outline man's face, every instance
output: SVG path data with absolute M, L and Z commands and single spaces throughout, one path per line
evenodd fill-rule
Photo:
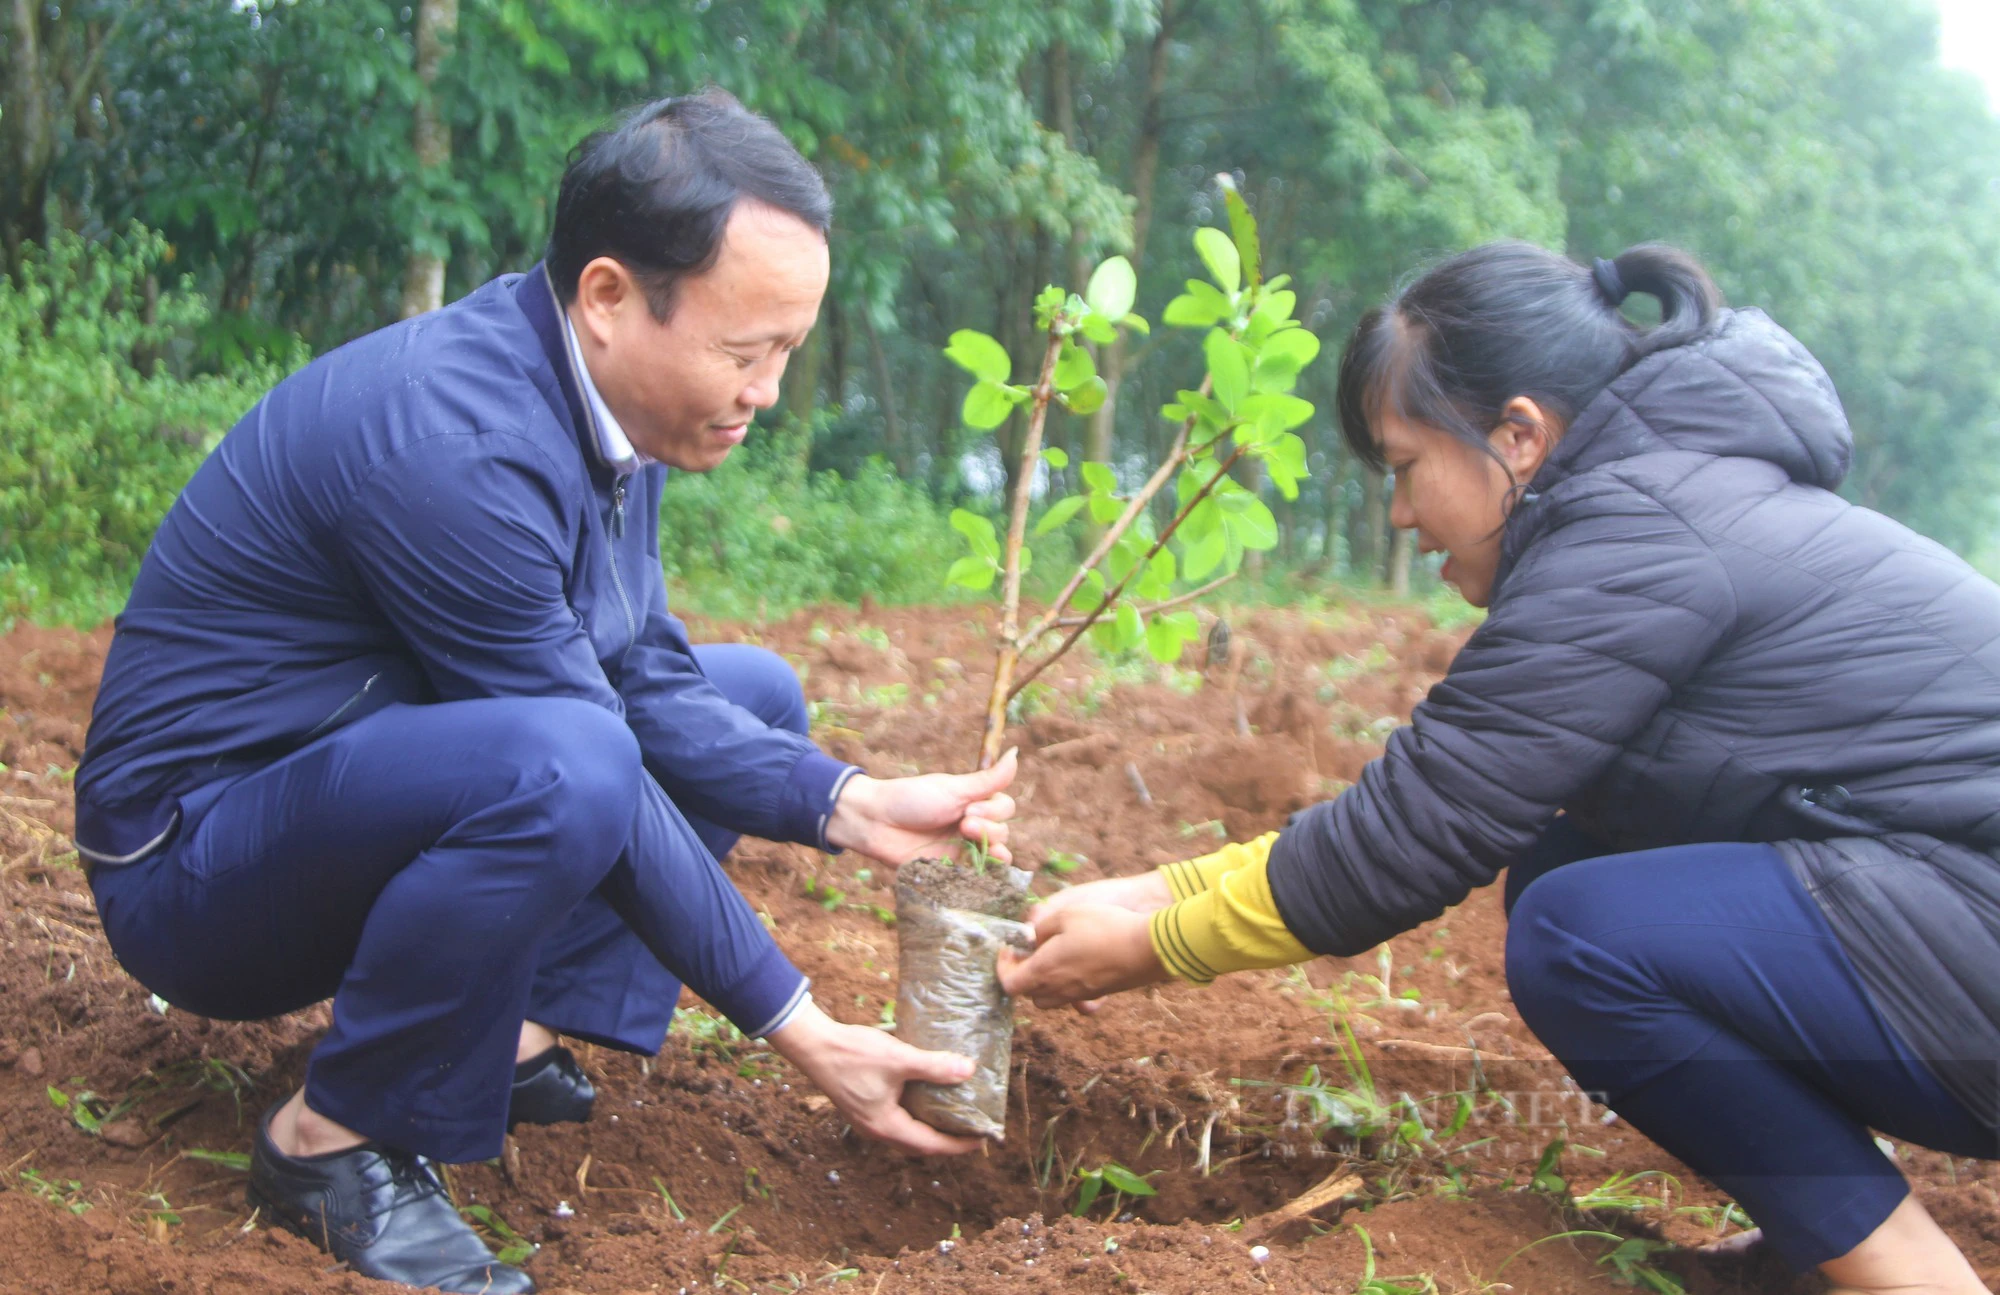
M 622 263 L 601 257 L 585 265 L 570 311 L 591 377 L 636 450 L 679 470 L 704 472 L 717 468 L 744 438 L 756 413 L 775 404 L 787 359 L 812 328 L 829 279 L 827 242 L 817 230 L 789 213 L 747 199 L 739 203 L 726 226 L 718 257 L 710 270 L 680 279 L 669 318 L 663 323 L 653 318 L 641 289 Z

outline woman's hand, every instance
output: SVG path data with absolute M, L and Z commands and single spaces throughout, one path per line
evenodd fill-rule
M 1015 801 L 1005 793 L 1017 770 L 1017 754 L 1010 750 L 991 768 L 970 774 L 930 774 L 879 780 L 857 773 L 843 786 L 825 833 L 829 845 L 851 849 L 893 867 L 915 858 L 943 854 L 955 835 L 981 844 L 991 858 L 1012 862 L 1007 845 L 1008 823 L 1015 811 Z
M 917 1120 L 899 1105 L 905 1083 L 912 1080 L 943 1084 L 960 1083 L 972 1075 L 975 1064 L 968 1058 L 951 1053 L 922 1051 L 874 1027 L 843 1024 L 829 1017 L 809 1000 L 778 1030 L 767 1036 L 770 1044 L 826 1094 L 857 1130 L 865 1135 L 921 1154 L 961 1154 L 977 1149 L 981 1140 L 946 1135 Z
M 1080 905 L 1108 906 L 1148 914 L 1172 904 L 1173 898 L 1164 875 L 1157 870 L 1149 870 L 1135 875 L 1102 879 L 1069 887 L 1041 901 L 1036 907 L 1037 921 L 1046 919 L 1047 915 Z
M 1149 915 L 1129 908 L 1096 903 L 1074 902 L 1059 908 L 1039 904 L 1032 918 L 1037 938 L 1035 952 L 1024 957 L 1009 950 L 1001 951 L 998 970 L 1003 988 L 1011 995 L 1028 997 L 1039 1007 L 1053 1007 L 1071 1003 L 1084 1004 L 1108 994 L 1164 981 L 1168 976 L 1151 945 Z
M 1044 924 L 1051 924 L 1054 914 L 1076 907 L 1109 907 L 1148 915 L 1174 902 L 1165 877 L 1157 869 L 1138 874 L 1087 882 L 1060 891 L 1037 904 L 1030 918 L 1040 932 Z M 1079 1012 L 1094 1014 L 1101 1005 L 1101 998 L 1091 997 L 1074 1003 Z M 1003 969 L 1009 964 L 1003 959 Z

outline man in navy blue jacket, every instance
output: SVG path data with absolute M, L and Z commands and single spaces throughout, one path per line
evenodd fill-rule
M 905 1080 L 958 1081 L 971 1063 L 830 1020 L 716 861 L 740 831 L 902 862 L 959 833 L 1004 845 L 1013 760 L 980 774 L 873 780 L 812 746 L 795 677 L 758 649 L 695 649 L 667 607 L 656 532 L 666 468 L 712 470 L 774 401 L 787 357 L 813 325 L 827 281 L 828 198 L 819 177 L 770 124 L 716 92 L 654 104 L 580 146 L 564 178 L 547 262 L 322 357 L 269 393 L 204 462 L 161 527 L 117 626 L 78 779 L 77 833 L 112 948 L 138 980 L 185 1010 L 238 1020 L 273 1015 L 333 997 L 332 1026 L 311 1059 L 304 1087 L 259 1126 L 252 1199 L 366 1275 L 454 1291 L 532 1291 L 527 1274 L 497 1262 L 444 1199 L 431 1163 L 497 1156 L 510 1123 L 584 1118 L 592 1095 L 558 1033 L 643 1053 L 659 1049 L 682 982 L 801 1068 L 862 1132 L 925 1153 L 971 1148 L 914 1121 L 897 1104 Z

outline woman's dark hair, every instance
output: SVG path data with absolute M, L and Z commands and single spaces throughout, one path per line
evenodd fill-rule
M 1342 357 L 1337 407 L 1345 440 L 1359 459 L 1380 470 L 1385 462 L 1371 423 L 1386 408 L 1411 421 L 1439 429 L 1490 453 L 1489 437 L 1511 399 L 1526 395 L 1567 425 L 1617 376 L 1646 354 L 1689 342 L 1711 324 L 1723 300 L 1711 278 L 1689 253 L 1661 244 L 1643 244 L 1589 268 L 1531 244 L 1504 240 L 1473 248 L 1430 269 L 1359 320 Z M 1646 330 L 1626 318 L 1619 308 L 1632 291 L 1652 295 L 1661 302 L 1662 320 Z
M 770 121 L 750 111 L 728 93 L 712 87 L 696 95 L 662 99 L 635 110 L 616 126 L 589 136 L 572 151 L 561 184 L 546 261 L 557 295 L 566 304 L 574 300 L 582 270 L 595 257 L 611 256 L 627 267 L 642 285 L 654 318 L 664 321 L 670 313 L 679 279 L 710 269 L 719 254 L 724 229 L 739 200 L 747 197 L 793 215 L 824 234 L 830 229 L 832 202 L 822 178 Z

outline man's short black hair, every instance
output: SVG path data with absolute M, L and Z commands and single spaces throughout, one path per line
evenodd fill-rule
M 739 200 L 747 197 L 794 215 L 823 234 L 830 229 L 832 202 L 822 178 L 770 121 L 748 110 L 729 93 L 713 87 L 695 95 L 662 99 L 639 108 L 614 127 L 592 134 L 573 150 L 563 177 L 546 261 L 557 295 L 566 305 L 576 298 L 581 270 L 596 257 L 609 256 L 626 266 L 641 284 L 655 319 L 666 320 L 680 278 L 710 269 L 719 253 L 725 227 Z

